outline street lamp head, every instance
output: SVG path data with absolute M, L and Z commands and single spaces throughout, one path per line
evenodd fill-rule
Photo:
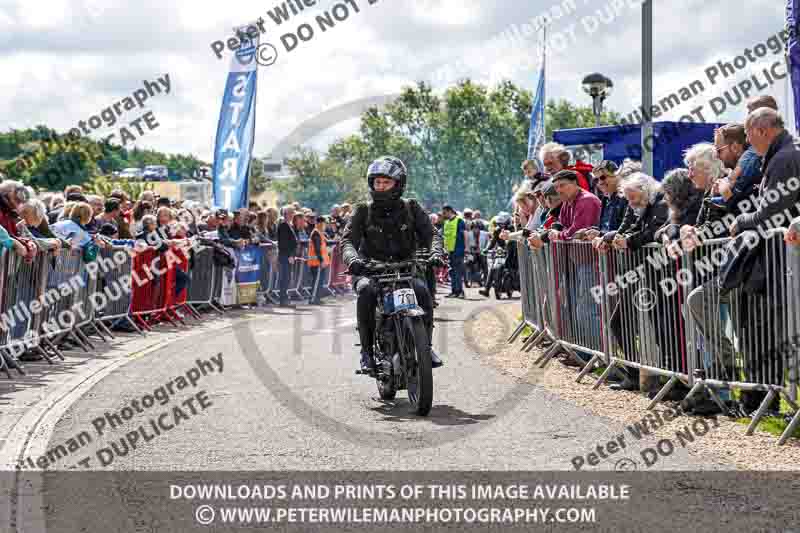
M 598 97 L 605 98 L 611 94 L 613 87 L 613 83 L 610 79 L 603 75 L 598 73 L 594 73 L 589 75 L 588 75 L 583 79 L 582 84 L 583 90 L 588 94 L 594 98 Z

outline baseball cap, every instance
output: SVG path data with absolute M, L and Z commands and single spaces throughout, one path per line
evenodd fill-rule
M 619 168 L 617 164 L 613 161 L 609 160 L 603 160 L 594 167 L 592 172 L 593 174 L 598 172 L 603 171 L 607 172 L 611 174 L 615 174 Z

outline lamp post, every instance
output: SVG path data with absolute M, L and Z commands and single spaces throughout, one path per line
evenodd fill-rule
M 653 99 L 653 7 L 652 0 L 643 0 L 642 5 L 642 109 L 645 110 L 641 131 L 642 139 L 642 159 L 643 171 L 649 175 L 653 176 L 653 143 L 648 141 L 652 141 L 653 127 L 651 112 Z
M 588 74 L 583 80 L 582 83 L 583 90 L 593 98 L 593 112 L 595 116 L 595 125 L 600 127 L 600 120 L 603 109 L 603 103 L 613 90 L 613 83 L 610 79 L 603 75 L 598 73 Z

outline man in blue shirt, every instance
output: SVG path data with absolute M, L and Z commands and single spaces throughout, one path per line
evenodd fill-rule
M 729 211 L 737 215 L 740 211 L 739 204 L 754 194 L 762 177 L 761 167 L 762 159 L 747 142 L 744 126 L 740 124 L 730 123 L 716 130 L 714 143 L 719 157 L 728 169 L 733 170 L 728 177 L 717 182 L 718 191 L 724 200 Z
M 465 298 L 465 294 L 463 288 L 463 281 L 465 273 L 464 258 L 466 246 L 466 225 L 463 219 L 457 215 L 452 206 L 447 205 L 443 207 L 443 214 L 446 219 L 444 226 L 444 240 L 445 248 L 449 255 L 450 262 L 451 292 L 446 298 Z

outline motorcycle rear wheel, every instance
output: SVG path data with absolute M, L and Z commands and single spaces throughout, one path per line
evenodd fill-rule
M 411 411 L 418 416 L 427 416 L 431 410 L 433 392 L 431 354 L 427 331 L 420 317 L 405 317 L 403 324 L 403 333 L 405 340 L 403 348 L 406 353 L 402 354 L 406 362 L 406 382 Z

